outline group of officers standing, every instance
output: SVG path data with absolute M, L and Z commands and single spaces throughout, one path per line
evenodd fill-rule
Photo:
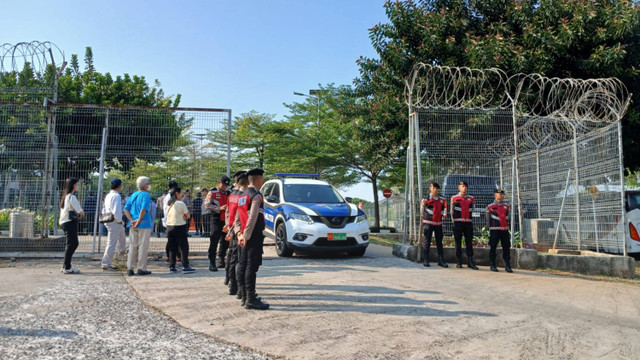
M 450 213 L 453 223 L 453 231 L 457 261 L 457 268 L 462 268 L 462 238 L 464 237 L 467 259 L 467 266 L 472 269 L 479 270 L 473 260 L 473 215 L 475 204 L 475 198 L 467 193 L 468 185 L 465 181 L 460 181 L 458 187 L 459 193 L 453 196 L 450 203 Z M 447 199 L 439 195 L 440 185 L 436 182 L 431 182 L 429 187 L 430 195 L 421 201 L 421 210 L 424 234 L 426 239 L 423 256 L 423 266 L 430 267 L 429 256 L 432 237 L 435 234 L 438 257 L 438 265 L 442 267 L 449 267 L 444 259 L 443 248 L 443 221 L 447 216 Z M 490 270 L 497 272 L 496 260 L 497 244 L 501 243 L 505 265 L 505 271 L 511 273 L 510 252 L 509 215 L 510 207 L 504 200 L 504 191 L 497 188 L 494 192 L 494 202 L 488 205 L 486 209 L 486 221 L 489 229 L 490 261 Z
M 230 177 L 222 176 L 219 180 L 216 188 L 212 188 L 205 201 L 212 213 L 211 217 L 210 242 L 208 253 L 210 271 L 218 271 L 218 267 L 225 268 L 225 279 L 224 284 L 229 287 L 229 295 L 234 295 L 241 300 L 241 305 L 248 309 L 265 310 L 269 308 L 269 304 L 262 302 L 256 291 L 256 284 L 257 272 L 262 262 L 264 238 L 263 232 L 265 225 L 263 206 L 263 197 L 259 190 L 262 186 L 264 181 L 264 170 L 257 168 L 246 171 L 239 171 L 233 174 L 234 184 L 230 187 Z M 173 183 L 169 183 L 170 193 Z M 168 249 L 175 248 L 168 245 Z M 176 257 L 172 252 L 171 257 Z

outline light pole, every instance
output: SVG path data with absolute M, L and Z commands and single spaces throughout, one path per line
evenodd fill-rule
M 316 138 L 316 144 L 318 152 L 319 150 L 319 133 L 320 111 L 320 100 L 318 95 L 319 91 L 320 90 L 309 90 L 309 95 L 297 92 L 293 92 L 294 95 L 307 97 L 310 98 L 315 99 L 317 103 L 317 116 L 316 127 L 317 131 Z M 317 163 L 315 166 L 315 172 L 319 174 L 319 167 Z

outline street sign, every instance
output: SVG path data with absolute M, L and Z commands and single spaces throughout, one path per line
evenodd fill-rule
M 383 192 L 383 196 L 386 198 L 390 198 L 392 195 L 392 190 L 388 189 L 384 189 Z

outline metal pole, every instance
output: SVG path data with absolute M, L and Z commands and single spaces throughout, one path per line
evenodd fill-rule
M 557 223 L 555 232 L 553 245 L 553 249 L 556 249 L 557 241 L 560 229 L 561 222 L 563 217 L 563 213 L 565 205 L 565 201 L 567 196 L 569 183 L 570 181 L 572 169 L 568 169 L 567 179 L 565 185 L 563 197 L 560 210 L 558 221 Z
M 389 202 L 390 198 L 387 198 L 386 205 L 386 227 L 389 227 Z
M 578 250 L 581 250 L 581 231 L 580 208 L 580 200 L 578 162 L 578 155 L 577 134 L 577 130 L 575 125 L 573 125 L 574 138 L 573 139 L 573 154 L 575 177 L 575 194 L 576 210 L 577 232 L 577 240 Z
M 625 180 L 624 175 L 623 150 L 622 133 L 622 128 L 620 120 L 617 125 L 618 127 L 618 140 L 619 162 L 620 192 L 621 199 L 620 218 L 624 225 L 626 225 L 625 218 L 625 189 L 624 184 Z M 623 225 L 623 233 L 618 236 L 622 236 L 623 242 L 623 255 L 627 257 L 627 248 L 625 231 Z M 631 99 L 631 93 L 628 98 Z
M 512 205 L 515 205 L 515 191 L 514 185 L 516 180 L 515 163 L 515 158 L 513 158 L 512 161 L 512 177 L 511 184 L 512 188 L 511 190 L 512 196 L 511 194 Z M 515 243 L 515 212 L 513 208 L 510 213 L 510 217 L 511 243 L 515 246 L 514 241 Z M 521 238 L 522 240 L 522 236 L 521 234 Z M 521 233 L 522 235 L 522 230 Z
M 503 159 L 499 158 L 499 165 L 500 183 L 500 188 L 504 190 L 503 179 L 503 167 L 502 160 Z
M 517 124 L 517 120 L 516 111 L 517 101 L 514 99 L 512 106 L 513 131 L 514 145 L 514 165 L 516 177 L 515 180 L 515 186 L 516 190 L 515 192 L 517 200 L 518 218 L 519 230 L 522 234 L 523 226 L 523 214 L 521 200 L 520 188 L 520 184 L 519 177 L 520 179 L 519 168 L 519 152 L 518 147 Z
M 542 217 L 541 210 L 541 191 L 540 170 L 540 158 L 539 160 L 540 153 L 540 149 L 539 145 L 536 149 L 536 179 L 537 201 L 537 217 L 540 218 Z
M 98 188 L 96 192 L 96 206 L 94 219 L 93 236 L 93 243 L 92 252 L 96 252 L 96 235 L 98 231 L 99 219 L 100 215 L 102 211 L 102 192 L 104 172 L 104 161 L 105 161 L 108 132 L 109 109 L 107 107 L 105 117 L 105 125 L 103 129 L 102 138 L 101 150 L 100 155 L 100 165 L 98 183 Z M 98 251 L 100 251 L 100 244 L 98 244 Z
M 227 140 L 227 176 L 231 176 L 231 136 L 232 116 L 232 112 L 230 109 L 228 112 L 227 127 L 228 127 Z
M 595 205 L 595 200 L 592 195 L 592 204 L 594 223 L 594 228 L 596 243 L 596 251 L 599 252 L 599 237 L 597 225 L 597 221 Z

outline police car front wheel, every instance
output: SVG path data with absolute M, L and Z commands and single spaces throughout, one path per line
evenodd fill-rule
M 289 248 L 287 241 L 287 237 L 285 223 L 281 222 L 277 226 L 275 239 L 276 251 L 279 257 L 291 257 L 293 254 L 293 250 Z

